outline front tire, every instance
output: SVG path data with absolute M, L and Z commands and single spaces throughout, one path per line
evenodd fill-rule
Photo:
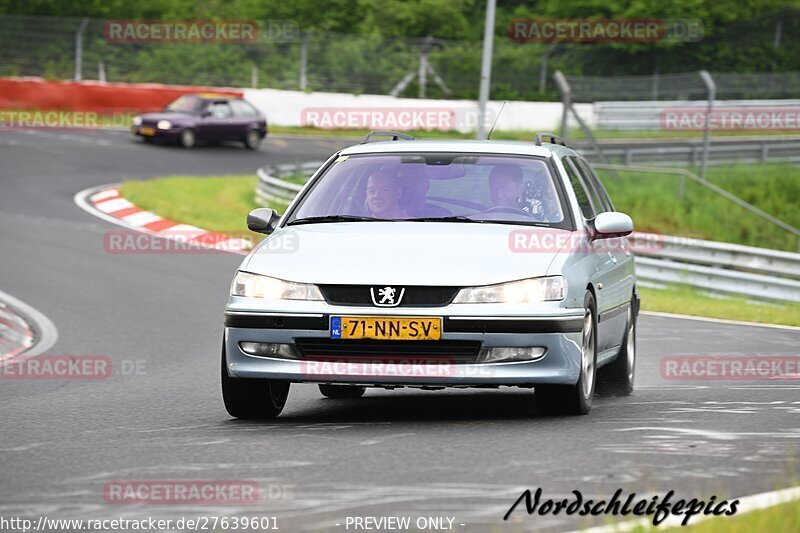
M 196 135 L 193 129 L 188 128 L 181 131 L 179 141 L 182 147 L 187 148 L 192 148 L 196 143 Z
M 635 307 L 636 301 L 634 297 L 629 308 L 625 337 L 616 359 L 602 370 L 600 377 L 602 390 L 607 391 L 614 395 L 623 396 L 629 395 L 633 392 L 634 386 L 636 355 L 636 311 Z
M 365 394 L 365 387 L 346 385 L 323 385 L 319 385 L 319 389 L 322 395 L 328 398 L 335 399 L 352 399 L 359 398 Z
M 596 381 L 596 322 L 596 308 L 593 294 L 587 290 L 584 300 L 584 321 L 581 352 L 581 367 L 578 382 L 574 385 L 543 385 L 535 386 L 535 394 L 537 405 L 545 412 L 555 414 L 586 415 L 591 411 Z
M 274 419 L 280 414 L 285 405 L 290 386 L 290 382 L 273 380 L 248 378 L 233 378 L 228 373 L 226 365 L 226 352 L 223 344 L 221 363 L 221 379 L 222 393 L 225 407 L 228 413 L 233 417 L 241 419 Z

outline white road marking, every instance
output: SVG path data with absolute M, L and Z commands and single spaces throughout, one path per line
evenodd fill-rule
M 654 316 L 658 317 L 691 320 L 706 322 L 753 327 L 759 327 L 781 329 L 792 331 L 800 331 L 800 327 L 794 326 L 775 324 L 750 322 L 694 316 L 661 312 L 647 311 L 643 311 L 639 314 L 650 316 Z
M 35 344 L 29 349 L 21 353 L 21 355 L 32 356 L 40 354 L 44 352 L 54 345 L 58 338 L 58 332 L 56 326 L 43 314 L 31 306 L 20 300 L 0 290 L 0 299 L 9 304 L 14 308 L 19 310 L 26 318 L 31 321 L 34 327 L 36 335 Z

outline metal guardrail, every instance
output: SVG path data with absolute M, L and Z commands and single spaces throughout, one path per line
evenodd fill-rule
M 257 171 L 258 181 L 255 193 L 255 200 L 257 204 L 266 207 L 273 203 L 288 204 L 303 187 L 298 184 L 288 182 L 281 178 L 291 175 L 310 175 L 324 163 L 319 161 L 261 167 Z
M 638 232 L 631 235 L 631 244 L 637 255 L 636 259 L 637 277 L 645 284 L 653 285 L 684 284 L 711 292 L 742 296 L 754 299 L 782 301 L 800 301 L 800 261 L 800 253 L 795 253 L 698 239 Z M 257 171 L 259 179 L 256 191 L 256 201 L 261 205 L 268 205 L 273 202 L 288 204 L 303 186 L 281 180 L 281 176 L 303 173 L 312 174 L 323 162 L 310 162 L 301 164 L 264 167 Z
M 675 166 L 679 165 L 700 166 L 703 154 L 703 139 L 695 140 L 653 141 L 631 142 L 597 141 L 599 151 L 587 143 L 575 141 L 571 145 L 592 162 L 601 162 L 600 150 L 609 162 L 623 163 L 627 165 L 645 163 Z M 715 139 L 710 145 L 707 164 L 725 164 L 735 162 L 800 162 L 800 136 L 770 136 L 772 137 Z
M 646 282 L 655 282 L 659 284 L 683 284 L 717 293 L 724 293 L 749 297 L 755 299 L 800 302 L 800 281 L 772 276 L 742 272 L 723 268 L 712 267 L 676 261 L 655 259 L 647 257 L 636 257 L 636 266 L 637 278 Z
M 665 113 L 672 111 L 678 111 L 697 110 L 703 112 L 707 107 L 707 101 L 701 100 L 681 100 L 644 101 L 597 101 L 593 102 L 594 122 L 595 127 L 602 129 L 627 130 L 658 130 L 664 127 Z M 719 107 L 741 111 L 757 112 L 761 110 L 774 111 L 780 110 L 786 113 L 795 113 L 800 104 L 800 100 L 795 99 L 777 100 L 765 100 L 718 100 L 714 102 L 714 108 Z M 698 93 L 705 92 L 698 78 L 696 89 Z M 792 125 L 785 129 L 793 129 Z

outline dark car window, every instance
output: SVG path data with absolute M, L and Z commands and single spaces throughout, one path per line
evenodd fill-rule
M 242 100 L 231 100 L 230 105 L 232 108 L 235 115 L 239 117 L 256 117 L 258 114 L 257 110 L 250 104 Z
M 231 118 L 232 114 L 231 106 L 226 102 L 214 102 L 208 107 L 212 117 L 220 119 Z
M 611 212 L 615 211 L 613 204 L 605 188 L 597 175 L 587 161 L 582 158 L 578 159 L 579 166 L 585 179 L 592 185 L 598 195 L 603 207 L 603 212 Z
M 578 172 L 570 160 L 572 158 L 564 157 L 562 161 L 573 189 L 577 198 L 583 216 L 587 219 L 592 219 L 596 214 L 585 185 Z
M 581 166 L 577 157 L 571 156 L 568 158 L 577 172 L 579 173 L 580 179 L 584 186 L 594 210 L 595 215 L 607 211 L 600 196 L 596 187 L 593 182 L 591 174 L 587 174 L 583 167 Z

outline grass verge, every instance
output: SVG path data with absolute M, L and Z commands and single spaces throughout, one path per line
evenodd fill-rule
M 693 524 L 690 522 L 688 526 L 665 529 L 651 528 L 650 532 L 661 531 L 668 533 L 675 533 L 679 531 L 685 533 L 740 533 L 763 532 L 795 532 L 800 531 L 800 502 L 793 501 L 771 507 L 742 514 L 738 514 L 731 517 L 717 517 Z
M 733 320 L 752 322 L 800 326 L 800 303 L 769 303 L 753 302 L 742 298 L 709 296 L 687 286 L 671 286 L 665 289 L 639 288 L 642 301 L 642 310 Z

